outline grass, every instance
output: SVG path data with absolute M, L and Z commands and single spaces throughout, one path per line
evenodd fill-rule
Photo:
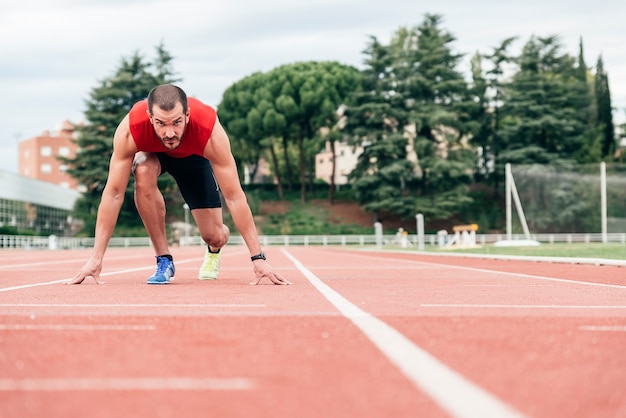
M 600 258 L 609 259 L 626 260 L 626 244 L 614 243 L 560 243 L 556 244 L 543 244 L 539 246 L 529 247 L 498 247 L 491 245 L 479 246 L 474 248 L 462 249 L 452 249 L 448 248 L 442 249 L 438 247 L 426 247 L 426 250 L 432 252 L 452 252 L 462 254 L 511 255 L 520 256 L 537 256 L 560 257 L 587 258 Z
M 357 234 L 372 233 L 373 228 L 369 227 L 365 228 L 355 224 L 339 222 L 334 222 L 330 220 L 332 214 L 325 210 L 321 207 L 298 201 L 293 201 L 286 214 L 271 214 L 267 215 L 265 221 L 258 225 L 263 234 L 272 235 L 319 235 L 323 230 L 326 235 Z

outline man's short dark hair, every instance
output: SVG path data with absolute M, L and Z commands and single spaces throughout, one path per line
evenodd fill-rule
M 170 84 L 165 84 L 154 87 L 148 94 L 148 110 L 152 116 L 154 104 L 163 110 L 168 111 L 174 109 L 177 103 L 181 103 L 183 108 L 183 113 L 186 114 L 188 109 L 187 95 L 182 89 L 177 86 Z

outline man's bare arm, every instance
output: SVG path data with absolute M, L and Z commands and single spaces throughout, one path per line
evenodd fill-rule
M 204 156 L 211 161 L 214 173 L 235 225 L 242 236 L 249 250 L 251 256 L 260 253 L 262 249 L 258 237 L 256 226 L 245 194 L 240 184 L 236 163 L 232 154 L 229 139 L 221 124 L 216 120 L 212 135 L 206 146 Z M 253 262 L 256 279 L 252 284 L 258 284 L 262 278 L 267 277 L 275 284 L 292 284 L 274 271 L 266 260 L 258 260 Z
M 74 284 L 80 284 L 86 277 L 92 277 L 97 283 L 102 266 L 102 261 L 119 215 L 130 176 L 134 155 L 137 150 L 130 134 L 128 116 L 119 124 L 114 137 L 114 147 L 110 161 L 107 182 L 103 191 L 97 215 L 94 247 L 91 257 L 83 267 L 69 283 Z

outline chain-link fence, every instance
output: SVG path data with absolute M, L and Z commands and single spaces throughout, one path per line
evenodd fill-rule
M 601 164 L 585 165 L 556 164 L 552 165 L 513 165 L 511 170 L 526 220 L 531 233 L 591 233 L 602 232 L 603 218 Z M 626 166 L 622 164 L 606 164 L 606 224 L 608 233 L 626 233 Z M 513 216 L 513 232 L 521 231 L 522 227 L 518 216 Z

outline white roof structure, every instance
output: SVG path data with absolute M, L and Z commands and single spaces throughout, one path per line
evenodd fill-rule
M 75 202 L 81 196 L 80 192 L 50 183 L 30 178 L 13 173 L 0 170 L 0 199 L 4 199 L 31 203 L 43 206 L 67 210 L 72 210 Z

